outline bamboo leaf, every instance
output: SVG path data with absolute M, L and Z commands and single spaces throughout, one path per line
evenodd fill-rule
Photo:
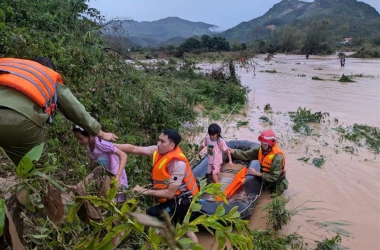
M 42 154 L 44 147 L 44 143 L 43 143 L 39 145 L 30 150 L 21 160 L 18 165 L 16 169 L 16 172 L 17 176 L 23 179 L 25 176 L 33 167 L 34 166 L 33 161 L 38 161 L 40 158 Z
M 129 213 L 127 212 L 131 212 L 131 211 L 136 204 L 138 202 L 134 199 L 130 199 L 132 200 L 129 200 L 125 202 L 124 203 L 121 209 L 120 210 L 122 215 Z
M 197 212 L 201 210 L 202 206 L 201 204 L 197 203 L 192 203 L 190 208 L 192 212 Z
M 202 224 L 205 219 L 207 219 L 207 215 L 202 215 L 198 217 L 194 220 L 190 222 L 192 223 L 189 224 L 194 225 Z
M 222 204 L 218 206 L 215 213 L 217 216 L 223 216 L 225 213 L 225 209 L 223 205 Z
M 191 243 L 193 243 L 193 241 L 191 239 L 187 238 L 181 238 L 179 241 L 179 242 L 184 248 L 185 249 L 189 249 Z
M 218 242 L 218 249 L 222 249 L 225 245 L 226 243 L 226 239 L 227 241 L 225 234 L 220 231 L 216 231 L 216 234 L 215 234 L 217 242 Z
M 238 217 L 235 217 L 236 213 L 238 207 L 236 206 L 234 207 L 230 210 L 226 216 L 228 218 L 236 218 L 240 217 L 240 213 L 238 211 L 237 213 Z

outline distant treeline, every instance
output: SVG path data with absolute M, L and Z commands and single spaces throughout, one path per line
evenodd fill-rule
M 311 20 L 306 27 L 300 28 L 294 26 L 288 25 L 272 30 L 268 30 L 268 37 L 261 39 L 255 39 L 245 43 L 241 43 L 236 39 L 229 41 L 222 37 L 217 36 L 213 37 L 207 35 L 190 37 L 178 46 L 170 45 L 163 45 L 155 47 L 148 47 L 124 45 L 123 39 L 118 38 L 118 40 L 110 38 L 108 39 L 112 44 L 120 49 L 132 52 L 151 52 L 164 51 L 174 53 L 180 56 L 185 52 L 202 53 L 206 52 L 231 51 L 240 51 L 248 49 L 252 49 L 258 53 L 287 53 L 327 55 L 337 51 L 362 51 L 355 56 L 362 57 L 380 57 L 380 32 L 374 33 L 366 37 L 341 37 L 336 35 L 331 29 L 332 23 L 327 19 Z
M 173 45 L 163 45 L 156 48 L 145 48 L 141 46 L 132 46 L 129 50 L 132 52 L 142 52 L 146 50 L 163 51 L 171 51 L 178 50 L 182 52 L 193 52 L 197 53 L 206 52 L 231 51 L 238 51 L 247 49 L 247 45 L 244 43 L 240 43 L 236 42 L 232 43 L 228 42 L 225 38 L 221 37 L 213 37 L 206 35 L 199 37 L 195 36 L 189 38 L 179 46 L 177 47 Z

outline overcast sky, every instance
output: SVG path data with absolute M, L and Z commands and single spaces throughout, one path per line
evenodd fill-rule
M 272 6 L 281 0 L 191 0 L 90 0 L 89 6 L 97 9 L 105 16 L 107 20 L 119 17 L 123 17 L 137 21 L 153 21 L 168 17 L 176 17 L 195 22 L 199 21 L 219 26 L 223 30 L 231 28 L 244 21 L 248 21 L 261 16 L 267 12 Z M 370 5 L 380 12 L 380 0 L 362 0 L 366 3 Z M 313 0 L 303 0 L 307 2 L 313 2 Z

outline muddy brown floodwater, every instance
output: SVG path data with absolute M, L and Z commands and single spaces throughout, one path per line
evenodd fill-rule
M 333 129 L 339 126 L 345 127 L 358 123 L 380 128 L 380 60 L 347 58 L 345 67 L 341 68 L 338 56 L 311 56 L 307 61 L 304 55 L 275 55 L 268 63 L 264 60 L 267 55 L 260 55 L 252 59 L 257 63 L 255 73 L 239 67 L 239 74 L 243 85 L 248 86 L 251 90 L 247 109 L 239 115 L 230 116 L 222 127 L 222 134 L 226 140 L 233 139 L 243 139 L 255 141 L 262 130 L 269 128 L 274 130 L 286 155 L 286 168 L 290 186 L 283 194 L 290 199 L 286 208 L 297 210 L 290 223 L 283 228 L 282 233 L 289 234 L 296 232 L 304 237 L 310 249 L 315 249 L 315 241 L 323 241 L 325 237 L 330 238 L 339 233 L 342 237 L 342 246 L 352 249 L 380 249 L 380 174 L 380 156 L 367 148 L 344 140 L 338 140 L 339 134 Z M 326 112 L 330 114 L 329 121 L 321 125 L 313 126 L 313 136 L 307 136 L 292 132 L 292 123 L 287 112 L 296 111 L 298 107 L 309 109 L 313 112 Z M 262 229 L 266 227 L 265 215 L 261 208 L 270 201 L 270 196 L 264 192 L 250 220 L 249 227 Z M 213 236 L 203 233 L 198 233 L 200 244 L 207 249 L 216 249 Z M 326 159 L 324 165 L 320 168 L 315 167 L 310 160 L 306 163 L 296 160 L 302 157 L 318 158 L 322 156 Z M 343 74 L 351 77 L 356 82 L 344 83 L 337 82 Z M 266 116 L 274 123 L 271 125 L 258 121 L 260 116 Z M 248 121 L 248 125 L 240 127 L 236 126 L 238 121 Z M 262 109 L 269 103 L 273 112 L 269 113 Z M 354 153 L 346 152 L 347 147 L 354 148 Z M 200 67 L 211 68 L 209 64 L 201 64 Z M 266 70 L 276 70 L 278 73 L 267 73 Z M 201 125 L 206 129 L 210 120 Z M 325 80 L 311 80 L 315 76 Z M 221 124 L 224 116 L 221 121 L 212 121 Z

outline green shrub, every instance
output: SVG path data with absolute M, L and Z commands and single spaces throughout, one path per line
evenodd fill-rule
M 343 74 L 342 73 L 342 77 L 337 81 L 342 82 L 356 82 L 354 81 L 347 76 Z
M 316 76 L 314 76 L 313 75 L 312 80 L 325 80 L 321 78 Z

